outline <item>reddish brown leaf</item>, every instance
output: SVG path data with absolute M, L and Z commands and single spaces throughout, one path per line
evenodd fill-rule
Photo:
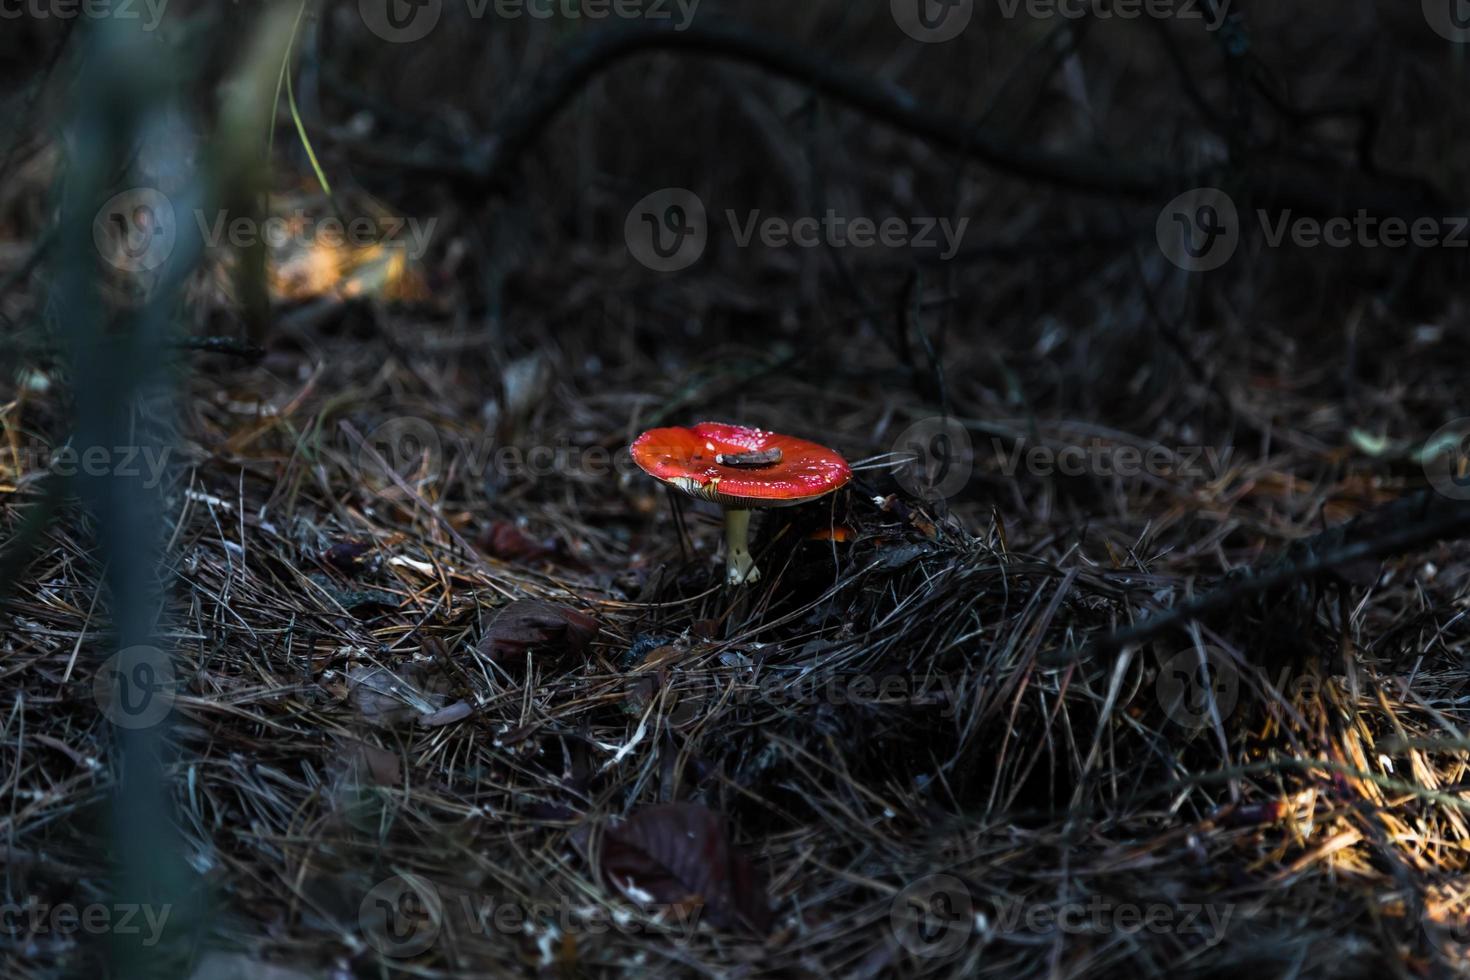
M 480 537 L 479 542 L 484 551 L 492 557 L 507 561 L 521 561 L 549 556 L 554 553 L 554 548 L 531 537 L 513 523 L 506 521 L 494 521 Z
M 725 928 L 741 925 L 763 935 L 769 930 L 772 918 L 763 883 L 753 864 L 730 843 L 725 819 L 713 811 L 697 803 L 674 803 L 645 807 L 635 811 L 624 821 L 608 826 L 602 838 L 601 870 L 606 879 L 630 899 L 644 905 L 702 907 L 713 925 Z
M 690 627 L 690 635 L 696 639 L 711 640 L 719 638 L 723 631 L 722 623 L 718 620 L 712 619 L 696 620 Z
M 403 783 L 403 775 L 401 761 L 397 754 L 383 748 L 363 742 L 354 742 L 355 751 L 353 761 L 360 778 L 365 775 L 368 781 L 377 786 L 401 787 Z
M 595 619 L 572 608 L 541 600 L 518 600 L 502 608 L 491 622 L 480 642 L 480 653 L 509 670 L 524 666 L 526 652 L 531 651 L 558 654 L 582 654 L 597 634 L 599 626 Z
M 360 568 L 371 549 L 371 544 L 363 542 L 351 541 L 343 541 L 331 546 L 323 553 L 322 558 L 325 563 L 343 572 L 354 572 Z

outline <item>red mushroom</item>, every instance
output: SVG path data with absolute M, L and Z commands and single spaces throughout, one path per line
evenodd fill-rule
M 750 509 L 794 505 L 821 497 L 844 486 L 851 478 L 851 469 L 839 453 L 815 443 L 754 428 L 722 423 L 704 422 L 691 427 L 656 428 L 642 433 L 630 448 L 634 461 L 646 472 L 665 483 L 695 497 L 720 504 L 724 510 L 727 551 L 727 580 L 731 585 L 758 581 L 759 575 L 748 550 Z

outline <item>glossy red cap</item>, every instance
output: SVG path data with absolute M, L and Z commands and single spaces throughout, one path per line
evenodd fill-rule
M 840 453 L 808 441 L 755 428 L 704 421 L 694 426 L 651 429 L 640 435 L 631 448 L 633 459 L 647 473 L 692 495 L 730 507 L 743 508 L 786 506 L 814 499 L 843 487 L 851 478 L 851 469 Z M 726 465 L 717 461 L 716 456 L 764 453 L 779 449 L 781 461 L 763 465 Z

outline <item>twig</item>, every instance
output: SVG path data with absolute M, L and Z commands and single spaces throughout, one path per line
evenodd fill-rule
M 1286 553 L 1272 561 L 1239 574 L 1234 581 L 1136 625 L 1119 630 L 1054 659 L 1059 662 L 1110 655 L 1212 613 L 1219 612 L 1249 598 L 1293 582 L 1310 579 L 1352 562 L 1399 554 L 1434 541 L 1470 533 L 1470 501 L 1452 500 L 1424 490 L 1412 497 L 1398 501 L 1291 546 Z M 1349 542 L 1355 530 L 1380 524 L 1396 524 L 1393 530 Z M 1418 522 L 1403 523 L 1396 519 L 1417 510 Z
M 527 89 L 528 96 L 503 115 L 491 135 L 477 146 L 465 148 L 458 158 L 389 151 L 373 145 L 353 144 L 355 159 L 444 178 L 474 192 L 511 190 L 515 163 L 593 76 L 631 55 L 652 51 L 720 57 L 753 65 L 842 102 L 890 126 L 976 160 L 1001 173 L 1078 192 L 1148 200 L 1209 182 L 1215 170 L 1189 171 L 1149 163 L 1121 164 L 1097 155 L 1056 153 L 1030 146 L 1013 144 L 976 129 L 971 122 L 925 108 L 921 100 L 901 89 L 813 55 L 805 47 L 729 25 L 708 23 L 677 30 L 660 24 L 639 24 L 602 31 L 574 44 Z M 1409 217 L 1430 213 L 1443 218 L 1444 202 L 1388 188 L 1343 186 L 1347 168 L 1325 174 L 1320 166 L 1294 173 L 1271 167 L 1241 175 L 1238 184 L 1248 199 L 1269 209 L 1289 208 L 1317 214 L 1338 214 L 1346 201 L 1373 214 Z

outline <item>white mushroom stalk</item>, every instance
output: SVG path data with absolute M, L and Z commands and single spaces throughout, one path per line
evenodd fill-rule
M 726 551 L 727 583 L 731 585 L 752 584 L 759 581 L 760 575 L 748 548 L 748 537 L 751 514 L 750 510 L 726 508 L 724 512 Z

